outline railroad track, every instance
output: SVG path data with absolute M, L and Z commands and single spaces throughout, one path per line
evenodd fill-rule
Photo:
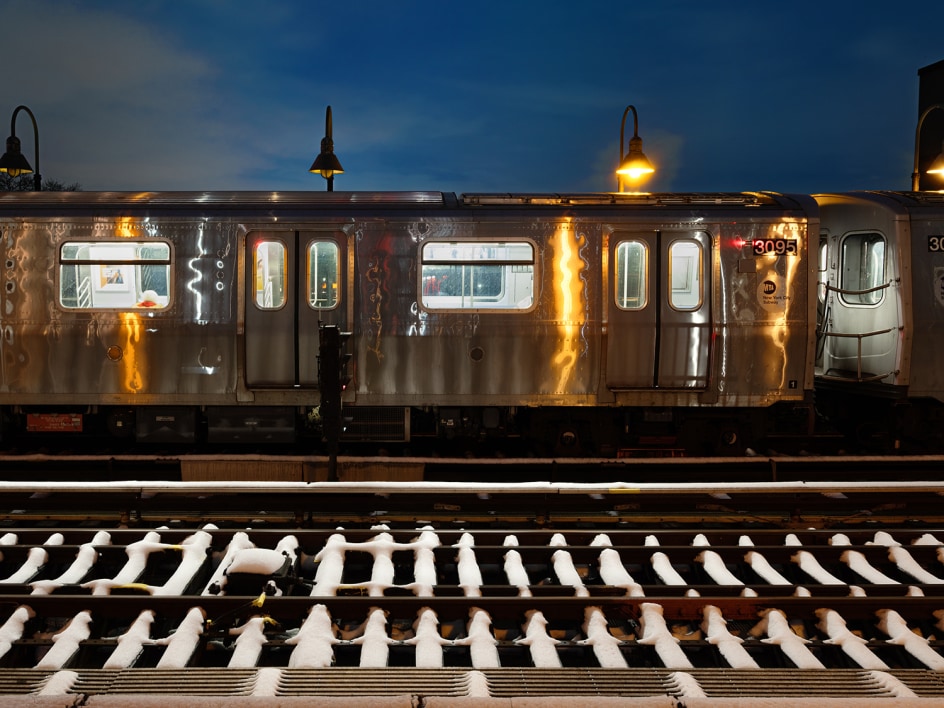
M 730 705 L 734 697 L 761 697 L 794 706 L 810 696 L 842 698 L 859 704 L 890 699 L 944 703 L 944 522 L 937 511 L 944 484 L 935 482 L 678 484 L 316 483 L 131 482 L 3 483 L 0 540 L 0 699 L 51 701 L 50 705 L 92 705 L 124 700 L 141 705 L 182 697 L 191 705 L 216 701 L 347 699 L 409 705 L 520 700 L 524 695 L 565 703 L 648 697 L 665 705 Z

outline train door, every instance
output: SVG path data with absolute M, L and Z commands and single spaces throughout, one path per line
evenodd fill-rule
M 609 239 L 609 275 L 607 349 L 606 379 L 609 388 L 701 389 L 708 385 L 710 333 L 710 271 L 711 237 L 705 232 L 615 232 Z
M 313 387 L 317 385 L 317 363 L 320 321 L 345 327 L 346 321 L 340 295 L 343 291 L 345 252 L 344 234 L 334 232 L 254 232 L 247 235 L 245 314 L 245 342 L 246 382 L 248 387 Z

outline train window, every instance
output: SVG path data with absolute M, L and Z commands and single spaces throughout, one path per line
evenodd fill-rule
M 119 241 L 65 242 L 59 251 L 59 302 L 62 307 L 73 309 L 160 309 L 168 307 L 171 291 L 171 244 L 155 241 L 137 242 L 124 240 Z
M 261 309 L 279 309 L 285 304 L 286 298 L 287 272 L 286 246 L 281 241 L 267 241 L 263 240 L 256 243 L 253 250 L 253 256 L 255 265 L 253 289 L 255 305 Z
M 699 308 L 703 299 L 703 268 L 702 247 L 697 241 L 677 240 L 670 245 L 668 251 L 668 275 L 671 286 L 669 297 L 669 302 L 674 309 L 682 311 L 691 311 Z
M 311 244 L 308 251 L 308 271 L 309 301 L 310 306 L 315 309 L 329 309 L 335 307 L 338 302 L 339 272 L 339 247 L 334 241 L 318 241 Z
M 534 246 L 529 242 L 499 242 L 470 241 L 466 242 L 432 242 L 423 245 L 421 259 L 422 305 L 429 309 L 527 309 L 532 305 L 534 298 Z
M 648 251 L 646 244 L 640 241 L 623 241 L 616 246 L 616 272 L 615 289 L 616 303 L 619 308 L 629 310 L 637 310 L 642 309 L 647 305 L 648 295 L 647 271 Z
M 867 233 L 849 234 L 843 240 L 841 248 L 841 280 L 840 287 L 842 300 L 847 304 L 860 305 L 876 305 L 882 300 L 885 282 L 885 239 L 880 233 Z

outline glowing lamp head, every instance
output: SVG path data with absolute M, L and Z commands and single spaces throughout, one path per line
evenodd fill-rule
M 940 176 L 944 175 L 944 144 L 942 144 L 942 151 L 935 159 L 927 170 L 928 174 L 936 175 Z
M 329 138 L 324 138 L 321 142 L 321 152 L 314 161 L 309 171 L 320 175 L 327 179 L 337 174 L 342 174 L 344 170 L 333 151 L 333 141 Z
M 20 140 L 15 136 L 9 136 L 6 142 L 6 151 L 0 159 L 0 172 L 6 172 L 12 177 L 16 177 L 23 174 L 28 174 L 33 172 L 32 168 L 27 160 L 22 154 Z
M 655 170 L 651 163 L 642 151 L 642 139 L 634 136 L 629 142 L 629 150 L 616 173 L 632 179 L 637 179 L 645 175 L 653 173 Z

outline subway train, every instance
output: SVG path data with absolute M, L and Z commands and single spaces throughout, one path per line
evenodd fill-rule
M 770 450 L 803 451 L 829 444 L 888 450 L 929 450 L 939 446 L 944 383 L 937 356 L 944 343 L 944 194 L 885 192 L 795 195 L 760 192 L 648 194 L 457 194 L 436 192 L 0 193 L 0 441 L 8 450 L 81 444 L 178 447 L 361 452 L 559 456 L 738 455 Z

